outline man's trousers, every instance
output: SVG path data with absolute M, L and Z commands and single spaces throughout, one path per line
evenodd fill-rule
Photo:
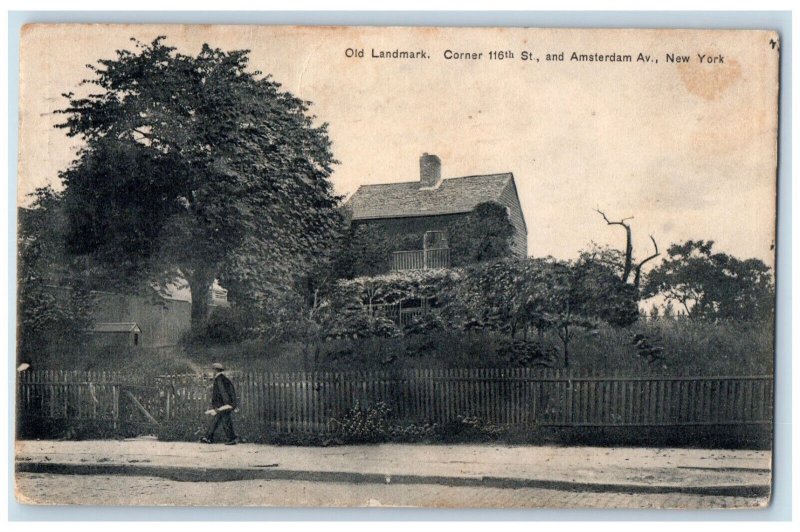
M 206 436 L 209 441 L 213 441 L 215 432 L 221 424 L 224 428 L 227 440 L 232 441 L 237 438 L 232 423 L 232 411 L 229 410 L 224 412 L 218 412 L 214 417 L 212 421 L 211 426 Z

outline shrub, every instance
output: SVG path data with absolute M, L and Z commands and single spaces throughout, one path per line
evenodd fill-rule
M 399 338 L 403 333 L 394 321 L 386 317 L 378 316 L 372 322 L 372 334 L 377 337 L 384 338 Z
M 421 425 L 416 424 L 396 425 L 391 426 L 388 431 L 388 437 L 391 442 L 400 443 L 432 443 L 438 439 L 439 425 L 436 423 L 426 423 Z
M 329 421 L 329 429 L 332 436 L 343 443 L 375 443 L 387 440 L 388 426 L 387 417 L 389 413 L 389 408 L 384 402 L 378 402 L 371 406 L 363 406 L 357 401 L 340 419 L 334 418 Z
M 324 326 L 324 335 L 326 339 L 359 339 L 376 337 L 381 338 L 396 338 L 402 336 L 402 332 L 392 320 L 382 316 L 372 317 L 359 310 L 344 311 L 333 316 Z
M 436 423 L 414 424 L 396 424 L 389 427 L 387 435 L 389 441 L 397 443 L 455 443 L 499 441 L 506 434 L 503 429 L 474 416 L 458 416 L 455 420 L 442 424 Z
M 425 312 L 425 313 L 414 315 L 411 321 L 403 327 L 403 331 L 407 334 L 413 335 L 424 334 L 445 329 L 445 324 L 439 314 L 434 312 Z
M 503 433 L 502 429 L 477 417 L 473 416 L 458 416 L 456 420 L 445 424 L 439 429 L 440 437 L 442 442 L 460 442 L 467 441 L 471 442 L 480 441 L 494 441 L 500 438 Z
M 332 339 L 353 338 L 351 339 L 366 338 L 372 336 L 372 326 L 371 319 L 366 313 L 359 311 L 351 311 L 343 310 L 342 312 L 332 315 L 323 327 L 325 339 Z
M 506 341 L 501 344 L 497 351 L 497 355 L 502 361 L 504 367 L 533 367 L 537 366 L 548 367 L 555 367 L 558 363 L 559 355 L 556 347 L 543 341 L 535 340 L 512 339 Z
M 252 332 L 253 322 L 251 315 L 243 309 L 236 307 L 219 307 L 214 309 L 198 330 L 190 332 L 187 338 L 188 343 L 223 344 L 239 341 L 249 336 Z

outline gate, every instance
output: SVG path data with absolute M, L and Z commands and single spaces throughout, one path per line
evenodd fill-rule
M 156 435 L 166 415 L 164 393 L 155 382 L 149 384 L 145 378 L 134 378 L 114 372 L 84 372 L 57 370 L 24 371 L 17 375 L 17 428 L 20 435 L 42 437 L 81 435 L 88 437 L 113 435 L 118 436 Z

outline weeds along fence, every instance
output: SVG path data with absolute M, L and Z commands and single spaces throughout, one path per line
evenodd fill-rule
M 339 419 L 356 404 L 366 407 L 382 402 L 388 406 L 390 420 L 399 425 L 445 424 L 467 416 L 501 427 L 657 427 L 719 425 L 770 425 L 773 418 L 773 378 L 768 375 L 722 376 L 629 376 L 621 375 L 598 376 L 579 371 L 522 369 L 426 369 L 366 372 L 231 373 L 239 401 L 236 423 L 251 433 L 326 433 L 332 419 Z M 23 420 L 99 421 L 116 430 L 138 428 L 143 434 L 149 428 L 179 424 L 202 427 L 208 422 L 202 413 L 210 407 L 211 379 L 194 375 L 135 377 L 106 372 L 73 372 L 40 370 L 24 372 L 18 376 L 18 412 Z

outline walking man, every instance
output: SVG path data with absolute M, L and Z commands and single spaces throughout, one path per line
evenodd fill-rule
M 214 363 L 212 367 L 215 373 L 213 382 L 212 401 L 212 408 L 205 413 L 209 415 L 215 415 L 208 432 L 200 441 L 208 444 L 213 443 L 215 433 L 218 427 L 222 425 L 225 431 L 227 440 L 225 445 L 235 445 L 238 440 L 233 427 L 232 420 L 232 412 L 237 406 L 235 389 L 232 382 L 222 373 L 225 369 L 223 365 L 219 363 Z

